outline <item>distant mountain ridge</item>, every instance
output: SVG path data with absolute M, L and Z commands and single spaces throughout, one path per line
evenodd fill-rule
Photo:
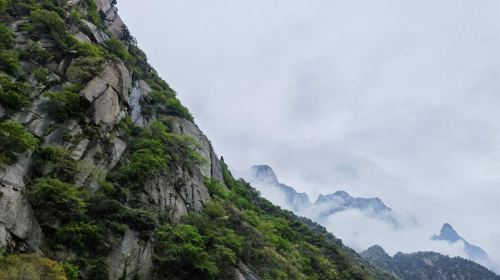
M 299 193 L 292 187 L 285 184 L 281 183 L 271 167 L 267 165 L 254 165 L 248 170 L 241 172 L 235 172 L 235 175 L 243 178 L 262 193 L 262 195 L 274 203 L 282 207 L 309 218 L 323 225 L 328 224 L 328 219 L 345 211 L 360 211 L 366 218 L 382 221 L 396 229 L 400 229 L 419 226 L 417 221 L 412 215 L 402 215 L 394 211 L 389 207 L 378 197 L 369 198 L 353 197 L 346 191 L 340 190 L 333 193 L 324 195 L 320 194 L 316 200 L 312 203 L 307 193 Z M 445 241 L 450 244 L 463 243 L 463 250 L 467 258 L 498 272 L 497 266 L 490 260 L 487 253 L 481 248 L 470 243 L 458 234 L 455 230 L 449 223 L 445 223 L 442 227 L 439 235 L 433 235 L 430 239 L 436 241 Z
M 399 252 L 392 257 L 386 253 L 382 247 L 375 245 L 360 253 L 362 257 L 366 259 L 371 264 L 391 273 L 395 276 L 402 280 L 426 279 L 433 280 L 447 280 L 451 279 L 458 280 L 500 280 L 500 276 L 497 275 L 483 266 L 474 262 L 458 257 L 450 257 L 434 252 L 420 252 L 407 254 Z
M 434 235 L 430 238 L 433 240 L 440 241 L 445 241 L 451 244 L 462 243 L 464 251 L 468 258 L 477 262 L 491 269 L 494 269 L 497 273 L 499 270 L 499 268 L 493 264 L 488 255 L 487 252 L 480 247 L 470 243 L 456 232 L 456 230 L 448 223 L 444 223 L 440 231 L 439 235 Z
M 281 183 L 272 168 L 267 165 L 254 165 L 249 170 L 234 173 L 243 178 L 257 188 L 264 196 L 282 207 L 301 214 L 321 223 L 321 221 L 327 219 L 331 216 L 346 210 L 358 210 L 368 217 L 381 220 L 388 223 L 396 228 L 417 225 L 417 221 L 412 217 L 407 217 L 403 218 L 383 203 L 381 199 L 377 197 L 371 198 L 365 198 L 353 197 L 345 191 L 341 190 L 325 195 L 321 194 L 313 204 L 306 193 L 299 193 L 292 187 Z

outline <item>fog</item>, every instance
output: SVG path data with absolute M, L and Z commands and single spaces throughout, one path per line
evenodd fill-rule
M 195 116 L 196 122 L 211 140 L 216 151 L 234 168 L 245 169 L 254 164 L 267 163 L 276 170 L 281 180 L 314 197 L 343 189 L 355 196 L 379 197 L 396 211 L 412 213 L 426 230 L 388 234 L 382 225 L 364 221 L 355 212 L 336 217 L 328 228 L 358 250 L 377 242 L 393 253 L 398 250 L 426 250 L 427 243 L 418 241 L 438 231 L 443 222 L 449 222 L 469 241 L 482 247 L 500 264 L 500 171 L 500 2 L 496 0 L 349 1 L 331 0 L 298 1 L 292 0 L 221 1 L 147 0 L 141 1 L 119 0 L 120 13 L 162 77 L 168 81 Z M 370 241 L 357 239 L 354 230 L 371 230 L 374 238 Z M 446 248 L 451 252 L 460 252 L 459 248 Z

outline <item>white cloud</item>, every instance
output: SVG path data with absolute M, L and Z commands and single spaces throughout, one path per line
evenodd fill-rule
M 256 0 L 249 2 L 216 0 L 212 1 L 156 0 L 135 1 L 119 0 L 120 12 L 159 72 L 179 93 L 179 97 L 193 112 L 198 124 L 208 135 L 217 151 L 235 168 L 242 169 L 257 163 L 267 163 L 273 166 L 283 181 L 312 196 L 344 189 L 356 196 L 378 196 L 399 212 L 409 211 L 427 228 L 437 230 L 443 222 L 451 222 L 463 236 L 494 254 L 499 251 L 500 225 L 497 221 L 500 204 L 500 90 L 500 2 L 496 0 L 473 1 L 469 0 L 378 1 L 364 0 L 349 1 L 331 0 L 299 1 Z M 382 234 L 379 244 L 389 239 Z

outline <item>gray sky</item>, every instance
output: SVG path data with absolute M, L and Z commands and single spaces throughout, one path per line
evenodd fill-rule
M 273 167 L 282 181 L 315 197 L 320 193 L 331 193 L 341 188 L 356 196 L 377 196 L 396 211 L 412 213 L 421 223 L 438 231 L 443 222 L 450 222 L 464 237 L 481 246 L 500 261 L 500 56 L 500 0 L 421 0 L 417 1 L 385 0 L 319 0 L 303 1 L 295 0 L 213 1 L 159 0 L 119 0 L 120 13 L 162 77 L 169 82 L 194 115 L 197 123 L 211 140 L 216 150 L 235 169 L 245 169 L 254 164 L 266 163 Z

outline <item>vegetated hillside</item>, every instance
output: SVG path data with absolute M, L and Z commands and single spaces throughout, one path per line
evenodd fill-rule
M 446 280 L 450 279 L 465 280 L 479 279 L 484 280 L 498 280 L 500 277 L 486 268 L 469 260 L 458 257 L 451 258 L 434 252 L 420 252 L 408 254 L 398 253 L 392 257 L 387 254 L 381 246 L 373 246 L 360 254 L 372 264 L 386 271 L 391 272 L 400 279 L 405 280 L 413 280 L 417 279 L 426 280 Z
M 209 141 L 193 122 L 192 114 L 177 100 L 175 92 L 155 73 L 118 15 L 114 0 L 0 0 L 0 279 L 263 279 L 392 279 L 388 274 L 370 265 L 319 226 L 272 205 L 248 184 L 232 177 L 223 161 L 218 160 Z

